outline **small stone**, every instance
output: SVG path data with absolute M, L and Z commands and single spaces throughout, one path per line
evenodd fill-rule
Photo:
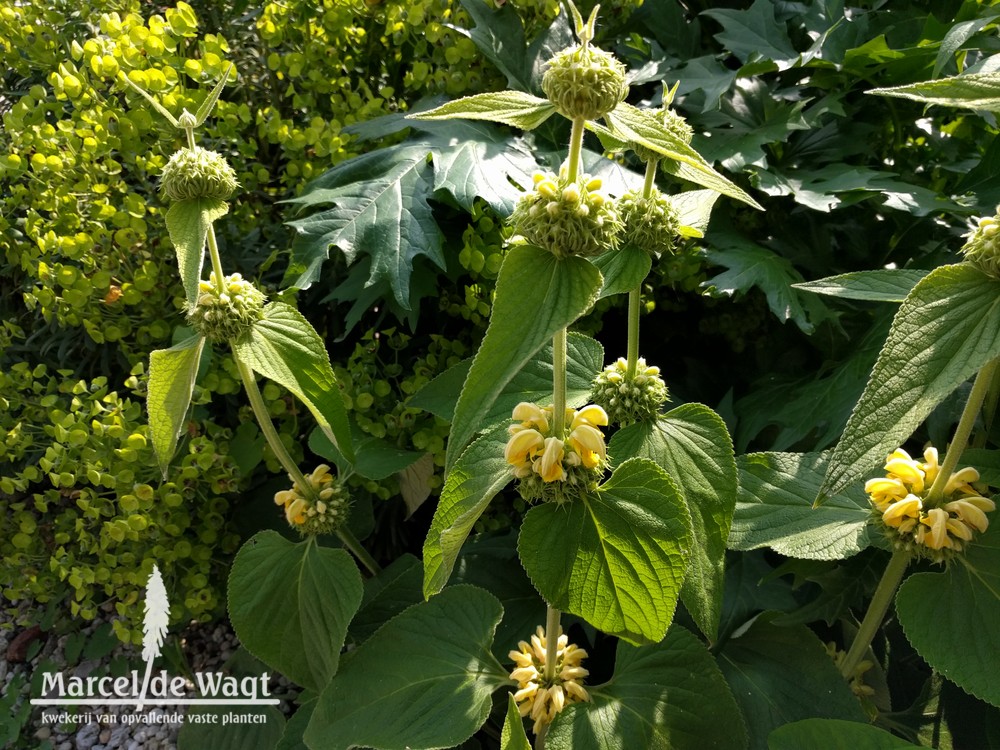
M 112 731 L 109 727 L 105 727 L 100 733 L 99 738 L 99 742 L 105 746 L 110 740 L 112 735 Z
M 36 739 L 41 740 L 46 740 L 50 738 L 52 732 L 50 727 L 42 727 L 36 731 L 34 735 Z

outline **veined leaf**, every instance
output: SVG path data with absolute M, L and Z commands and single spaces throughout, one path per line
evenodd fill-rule
M 191 400 L 205 338 L 199 335 L 190 338 L 168 349 L 153 351 L 150 356 L 149 379 L 147 389 L 147 407 L 152 445 L 160 468 L 164 475 L 176 449 L 177 444 Z
M 724 422 L 713 410 L 701 404 L 689 403 L 672 410 L 653 423 L 638 423 L 620 430 L 611 441 L 610 453 L 618 459 L 635 456 L 649 459 L 665 470 L 679 484 L 692 518 L 694 542 L 681 597 L 701 630 L 713 641 L 717 636 L 723 591 L 725 551 L 737 498 L 737 471 L 732 442 Z
M 678 211 L 681 236 L 697 238 L 703 237 L 709 222 L 712 209 L 720 194 L 713 190 L 695 190 L 683 192 L 669 196 L 670 201 Z
M 968 263 L 938 267 L 918 283 L 900 306 L 866 387 L 848 422 L 830 461 L 820 497 L 834 493 L 863 478 L 884 461 L 886 455 L 901 445 L 940 402 L 987 363 L 1000 354 L 1000 283 Z
M 456 31 L 469 37 L 483 55 L 499 69 L 507 77 L 509 86 L 529 92 L 531 84 L 531 66 L 529 62 L 523 23 L 517 10 L 512 6 L 502 4 L 497 6 L 476 0 L 461 0 L 461 5 L 476 24 L 470 31 L 466 31 L 460 26 L 453 27 Z
M 483 419 L 503 389 L 542 346 L 551 340 L 554 333 L 568 325 L 589 309 L 597 297 L 602 281 L 600 272 L 587 260 L 575 256 L 557 260 L 551 253 L 530 245 L 521 245 L 510 250 L 504 260 L 498 277 L 491 319 L 481 345 L 475 356 L 455 410 L 447 451 L 447 465 L 449 469 L 473 436 L 483 425 Z
M 702 14 L 714 18 L 723 26 L 723 31 L 715 34 L 716 39 L 737 57 L 743 64 L 761 61 L 771 61 L 778 70 L 784 70 L 794 66 L 799 58 L 788 36 L 786 26 L 775 18 L 775 6 L 769 0 L 755 0 L 752 6 L 746 10 L 712 9 L 705 10 Z
M 663 470 L 649 460 L 636 458 L 622 463 L 598 491 L 563 505 L 545 503 L 530 509 L 523 522 L 518 544 L 521 561 L 538 592 L 553 607 L 580 616 L 596 628 L 636 644 L 660 642 L 672 620 L 689 559 L 692 538 L 690 514 L 675 484 Z
M 511 692 L 508 696 L 508 705 L 504 723 L 501 734 L 501 750 L 532 750 L 524 729 L 523 721 Z
M 423 548 L 424 570 L 424 597 L 430 597 L 443 589 L 450 577 L 460 550 L 473 526 L 493 497 L 512 480 L 511 468 L 504 458 L 504 447 L 508 438 L 506 426 L 501 425 L 473 442 L 449 471 Z
M 347 460 L 353 462 L 355 458 L 348 419 L 342 396 L 322 340 L 310 323 L 293 307 L 284 303 L 272 302 L 265 306 L 263 319 L 255 324 L 250 335 L 241 340 L 231 342 L 235 356 L 256 372 L 284 386 L 309 408 L 321 429 Z
M 935 105 L 990 111 L 1000 111 L 1000 71 L 999 72 L 974 73 L 901 86 L 871 89 L 869 94 L 903 98 Z
M 871 517 L 870 504 L 860 485 L 848 487 L 842 493 L 834 494 L 821 508 L 813 508 L 812 504 L 822 480 L 828 454 L 756 453 L 736 458 L 740 474 L 739 493 L 728 544 L 731 549 L 748 550 L 766 546 L 790 557 L 826 560 L 847 558 L 871 544 L 872 534 L 868 523 Z
M 650 271 L 652 264 L 652 257 L 645 251 L 633 246 L 626 245 L 620 248 L 606 252 L 594 259 L 593 262 L 601 271 L 604 281 L 600 294 L 600 299 L 617 294 L 626 293 L 639 287 Z
M 410 115 L 408 119 L 423 120 L 464 119 L 475 120 L 483 120 L 505 124 L 525 130 L 531 130 L 539 126 L 555 113 L 555 107 L 547 100 L 520 91 L 503 91 L 499 92 L 476 94 L 449 102 L 436 108 Z
M 489 593 L 471 586 L 452 586 L 431 600 L 412 606 L 386 624 L 345 659 L 338 674 L 321 695 L 305 735 L 306 744 L 314 750 L 340 750 L 351 747 L 431 749 L 453 747 L 465 741 L 484 723 L 490 711 L 492 692 L 509 682 L 507 671 L 490 652 L 490 643 L 503 611 L 498 600 Z
M 927 275 L 928 271 L 917 269 L 878 269 L 841 274 L 813 281 L 796 283 L 791 287 L 815 293 L 849 299 L 892 302 L 902 302 L 918 282 Z
M 333 206 L 289 223 L 298 232 L 293 247 L 292 265 L 305 268 L 293 284 L 298 288 L 306 288 L 317 279 L 331 247 L 338 247 L 350 265 L 361 255 L 369 256 L 371 261 L 366 287 L 384 281 L 389 284 L 396 302 L 406 311 L 411 306 L 410 281 L 413 264 L 418 256 L 424 255 L 443 270 L 446 264 L 442 249 L 442 237 L 428 201 L 433 189 L 432 170 L 427 158 L 430 150 L 425 144 L 380 150 L 340 165 L 318 179 L 301 196 L 290 201 L 304 207 L 314 207 L 326 204 Z
M 987 532 L 971 544 L 965 553 L 957 555 L 942 572 L 921 572 L 912 575 L 903 582 L 896 597 L 896 609 L 900 624 L 913 647 L 935 670 L 971 694 L 996 706 L 1000 706 L 1000 687 L 996 679 L 996 655 L 1000 650 L 1000 524 L 994 520 Z
M 579 750 L 583 748 L 600 748 L 606 750 L 743 750 L 747 742 L 745 725 L 731 691 L 710 654 L 699 640 L 683 628 L 674 625 L 661 644 L 638 648 L 619 642 L 613 678 L 605 684 L 588 688 L 592 702 L 573 704 L 558 715 L 551 727 L 545 743 L 548 750 Z
M 654 115 L 622 102 L 604 117 L 616 137 L 642 145 L 689 167 L 678 176 L 739 200 L 755 208 L 764 210 L 750 195 L 713 169 L 711 165 L 687 143 L 670 133 Z M 664 165 L 665 171 L 671 171 L 670 165 Z
M 768 737 L 768 750 L 801 750 L 805 748 L 822 747 L 826 750 L 905 750 L 918 747 L 883 730 L 866 723 L 836 719 L 815 719 L 806 719 L 783 725 L 772 731 Z
M 228 212 L 228 205 L 225 201 L 210 199 L 191 199 L 173 202 L 165 215 L 165 221 L 171 241 L 175 249 L 179 272 L 188 304 L 193 305 L 198 301 L 206 238 L 211 224 Z
M 313 691 L 322 690 L 336 673 L 349 622 L 361 603 L 363 590 L 360 572 L 350 555 L 343 550 L 320 547 L 314 540 L 294 544 L 272 530 L 259 533 L 246 542 L 236 557 L 230 574 L 228 592 L 229 613 L 241 643 L 253 654 L 297 683 Z

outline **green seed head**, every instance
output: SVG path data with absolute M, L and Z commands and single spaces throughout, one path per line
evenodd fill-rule
M 543 91 L 559 113 L 570 119 L 584 118 L 590 120 L 597 119 L 611 111 L 626 98 L 628 90 L 625 66 L 611 54 L 588 44 L 565 48 L 550 60 L 542 80 Z
M 559 258 L 571 256 L 592 257 L 617 247 L 622 225 L 613 202 L 601 190 L 601 180 L 584 175 L 574 183 L 569 182 L 564 168 L 558 177 L 552 173 L 535 172 L 533 189 L 522 196 L 515 208 L 510 220 L 516 234 L 523 236 L 528 242 L 549 251 Z
M 638 358 L 635 376 L 628 377 L 626 360 L 621 358 L 597 375 L 592 385 L 591 401 L 603 408 L 608 415 L 609 422 L 623 426 L 638 422 L 649 422 L 655 420 L 661 407 L 669 398 L 667 386 L 659 376 L 659 367 L 647 366 L 644 359 Z
M 202 281 L 199 285 L 199 297 L 196 303 L 188 312 L 188 321 L 198 332 L 214 342 L 233 341 L 239 340 L 249 333 L 255 323 L 262 319 L 266 296 L 251 283 L 237 274 L 226 277 L 221 289 L 217 283 L 215 274 L 212 272 L 208 281 Z
M 173 201 L 206 198 L 220 200 L 227 200 L 238 186 L 235 172 L 227 163 L 222 155 L 196 146 L 194 149 L 181 149 L 174 153 L 163 169 L 161 176 L 161 194 Z
M 1000 279 L 1000 206 L 997 207 L 997 216 L 980 218 L 976 229 L 967 236 L 968 240 L 961 250 L 966 260 L 974 265 L 991 277 Z
M 643 198 L 641 192 L 635 191 L 627 193 L 617 201 L 617 208 L 624 226 L 622 237 L 623 244 L 635 246 L 655 256 L 664 253 L 670 253 L 674 251 L 680 223 L 678 211 L 669 198 L 654 189 L 649 198 Z

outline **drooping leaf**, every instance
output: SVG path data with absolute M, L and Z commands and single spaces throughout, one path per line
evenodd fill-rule
M 708 651 L 693 635 L 679 626 L 674 626 L 661 644 L 638 648 L 619 642 L 614 675 L 608 683 L 588 688 L 592 702 L 575 704 L 564 710 L 552 724 L 545 743 L 548 750 L 577 750 L 581 748 L 600 748 L 604 750 L 742 750 L 747 744 L 745 725 L 731 691 Z
M 506 671 L 490 652 L 493 632 L 503 613 L 500 604 L 491 594 L 468 585 L 448 588 L 429 601 L 412 606 L 386 624 L 344 660 L 339 673 L 321 695 L 304 738 L 311 750 L 340 750 L 351 747 L 431 749 L 453 747 L 470 737 L 488 717 L 492 691 L 510 682 Z
M 594 259 L 594 263 L 600 270 L 604 279 L 604 283 L 600 293 L 600 299 L 610 296 L 629 292 L 639 287 L 648 274 L 652 264 L 652 257 L 645 251 L 633 246 L 626 245 L 618 249 L 606 252 Z
M 476 439 L 466 450 L 448 473 L 423 549 L 424 569 L 424 596 L 429 597 L 438 592 L 446 585 L 460 550 L 474 524 L 492 499 L 512 479 L 511 468 L 504 458 L 504 447 L 508 438 L 506 426 L 502 425 Z
M 678 211 L 679 215 L 680 232 L 681 236 L 698 238 L 702 237 L 707 228 L 710 218 L 711 211 L 720 194 L 713 190 L 695 190 L 678 193 L 668 197 L 670 201 Z
M 455 29 L 467 35 L 486 58 L 495 65 L 507 77 L 509 86 L 524 91 L 531 91 L 531 65 L 529 61 L 523 24 L 520 15 L 513 6 L 500 5 L 499 7 L 475 0 L 461 0 L 461 5 L 475 22 L 474 28 L 467 32 L 459 26 Z
M 521 562 L 541 596 L 553 607 L 580 616 L 596 628 L 635 644 L 660 642 L 672 620 L 689 559 L 692 539 L 690 514 L 675 484 L 663 470 L 649 460 L 636 458 L 622 463 L 600 489 L 565 505 L 546 503 L 531 509 L 524 519 L 518 545 Z
M 733 233 L 712 233 L 711 238 L 713 249 L 708 250 L 707 257 L 710 262 L 729 269 L 703 282 L 702 286 L 710 293 L 731 296 L 742 293 L 756 287 L 765 293 L 769 308 L 778 319 L 783 321 L 792 320 L 804 333 L 811 333 L 827 313 L 823 304 L 810 295 L 804 295 L 791 287 L 803 279 L 789 261 L 770 250 Z
M 964 555 L 957 555 L 942 572 L 924 572 L 913 574 L 902 583 L 896 598 L 896 612 L 907 638 L 919 654 L 938 672 L 971 694 L 996 706 L 1000 706 L 1000 687 L 996 680 L 995 656 L 1000 648 L 1000 524 L 994 522 L 985 534 L 971 543 Z
M 447 451 L 447 465 L 449 469 L 468 442 L 482 426 L 483 417 L 492 407 L 498 395 L 517 373 L 552 336 L 588 310 L 596 299 L 602 282 L 601 274 L 593 264 L 579 257 L 557 259 L 550 253 L 529 245 L 521 245 L 511 249 L 505 258 L 498 277 L 490 324 L 472 364 L 455 410 Z
M 455 100 L 430 110 L 408 116 L 416 120 L 434 120 L 457 119 L 480 120 L 505 124 L 525 130 L 531 130 L 539 126 L 555 113 L 555 106 L 546 100 L 521 91 L 507 91 L 477 94 Z
M 406 310 L 411 307 L 410 280 L 414 260 L 423 255 L 443 270 L 446 264 L 442 249 L 442 237 L 428 201 L 433 191 L 433 177 L 426 145 L 417 144 L 372 152 L 335 168 L 312 183 L 303 194 L 291 201 L 302 208 L 317 209 L 325 205 L 330 207 L 289 223 L 297 232 L 292 251 L 292 266 L 303 269 L 293 284 L 298 288 L 306 288 L 319 278 L 320 269 L 332 246 L 338 248 L 351 265 L 361 256 L 368 256 L 371 262 L 367 287 L 384 280 L 391 289 L 396 303 Z
M 147 408 L 152 446 L 160 468 L 164 475 L 175 451 L 191 401 L 194 386 L 205 341 L 204 336 L 194 336 L 168 349 L 152 351 L 150 357 L 149 379 L 147 389 Z
M 723 31 L 716 34 L 715 38 L 737 57 L 744 64 L 762 61 L 772 62 L 776 70 L 785 70 L 795 65 L 799 58 L 788 36 L 786 25 L 776 20 L 774 4 L 768 0 L 756 0 L 747 10 L 713 9 L 704 10 L 702 14 L 715 19 L 722 25 Z
M 832 718 L 862 722 L 866 720 L 859 703 L 816 635 L 805 626 L 779 628 L 769 623 L 762 617 L 737 638 L 731 638 L 716 658 L 746 721 L 751 750 L 766 750 L 768 734 L 777 727 L 805 718 Z
M 229 208 L 227 202 L 211 199 L 191 199 L 172 202 L 164 217 L 166 226 L 177 256 L 178 268 L 188 304 L 193 306 L 199 298 L 199 282 L 201 278 L 207 234 L 212 223 L 226 214 Z
M 689 167 L 681 172 L 675 172 L 670 165 L 664 165 L 665 170 L 708 188 L 729 196 L 762 210 L 761 206 L 743 190 L 714 170 L 710 164 L 688 144 L 668 131 L 653 114 L 622 103 L 612 112 L 604 117 L 614 134 L 621 139 L 642 145 Z
M 360 573 L 351 556 L 343 550 L 321 547 L 313 541 L 292 543 L 273 531 L 263 531 L 248 540 L 235 558 L 229 579 L 228 600 L 230 618 L 242 645 L 261 660 L 302 686 L 315 691 L 322 690 L 337 671 L 349 623 L 362 600 L 362 583 Z
M 868 91 L 869 94 L 903 98 L 935 105 L 973 109 L 995 112 L 1000 110 L 1000 73 L 996 72 L 974 73 L 895 87 L 876 88 Z
M 813 508 L 813 501 L 823 478 L 829 453 L 757 453 L 738 457 L 737 462 L 740 474 L 739 493 L 729 539 L 729 548 L 739 550 L 748 550 L 766 546 L 786 556 L 822 560 L 842 559 L 855 554 L 869 545 L 873 538 L 868 523 L 871 517 L 870 505 L 861 485 L 853 485 L 832 496 L 820 508 Z
M 737 470 L 732 443 L 725 424 L 719 416 L 705 405 L 692 403 L 683 405 L 665 414 L 656 423 L 638 423 L 620 430 L 612 441 L 609 453 L 617 459 L 635 456 L 649 459 L 665 470 L 679 485 L 691 515 L 694 542 L 681 595 L 685 605 L 702 631 L 713 641 L 717 636 L 723 590 L 725 551 L 737 498 Z
M 349 461 L 354 461 L 354 451 L 344 402 L 323 341 L 307 320 L 293 306 L 273 301 L 265 306 L 263 319 L 255 324 L 250 335 L 238 341 L 231 342 L 234 354 L 254 371 L 284 386 L 309 408 L 325 435 Z
M 508 695 L 508 703 L 501 735 L 501 750 L 531 750 L 531 746 L 528 740 L 518 708 L 512 693 Z
M 938 267 L 916 285 L 897 312 L 888 336 L 863 393 L 831 458 L 821 493 L 828 495 L 858 481 L 884 461 L 886 455 L 901 445 L 940 402 L 987 363 L 1000 354 L 1000 283 L 967 263 Z
M 918 747 L 883 730 L 866 723 L 836 719 L 823 719 L 813 718 L 790 723 L 775 729 L 768 737 L 767 750 L 798 750 L 811 747 L 822 747 L 826 750 L 904 750 Z
M 902 302 L 918 282 L 927 275 L 928 271 L 917 269 L 877 269 L 873 270 L 846 273 L 813 281 L 793 284 L 793 288 L 805 290 L 815 293 L 849 299 L 891 302 Z

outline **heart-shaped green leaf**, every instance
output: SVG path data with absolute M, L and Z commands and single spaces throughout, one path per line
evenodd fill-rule
M 619 465 L 606 483 L 595 492 L 563 505 L 548 502 L 532 509 L 524 519 L 518 545 L 521 561 L 536 588 L 551 606 L 578 615 L 597 628 L 636 644 L 660 642 L 670 624 L 686 571 L 692 542 L 691 519 L 677 487 L 660 467 L 646 459 L 636 458 Z
M 350 620 L 357 610 L 362 598 L 362 581 L 357 566 L 346 551 L 319 547 L 314 541 L 292 543 L 274 531 L 263 531 L 248 540 L 235 558 L 229 579 L 228 598 L 230 618 L 241 643 L 258 658 L 302 686 L 317 691 L 322 689 L 336 672 Z

